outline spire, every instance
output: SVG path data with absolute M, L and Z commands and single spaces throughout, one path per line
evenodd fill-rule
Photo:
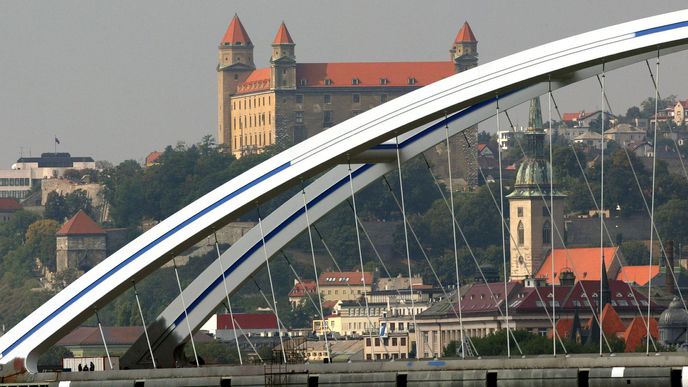
M 542 131 L 543 128 L 542 117 L 540 101 L 539 97 L 536 97 L 531 100 L 529 110 L 528 131 Z
M 462 26 L 456 36 L 455 41 L 456 43 L 469 42 L 473 43 L 477 43 L 477 39 L 473 33 L 471 28 L 467 21 L 462 25 Z
M 224 36 L 222 40 L 222 45 L 244 45 L 244 46 L 252 44 L 250 39 L 237 14 L 235 14 L 228 27 Z
M 602 284 L 602 288 L 600 297 L 600 301 L 603 306 L 611 303 L 611 297 L 608 277 L 606 267 L 604 260 L 603 259 L 602 265 L 601 280 Z
M 280 26 L 274 39 L 273 44 L 294 44 L 294 42 L 291 37 L 289 32 L 284 22 L 282 22 Z

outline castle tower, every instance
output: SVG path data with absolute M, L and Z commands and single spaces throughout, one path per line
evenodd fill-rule
M 563 245 L 556 231 L 558 229 L 562 236 L 564 231 L 563 210 L 563 200 L 565 195 L 559 191 L 555 185 L 553 190 L 554 202 L 554 221 L 556 225 L 553 245 L 551 239 L 551 232 L 552 228 L 548 208 L 550 201 L 551 166 L 544 154 L 544 142 L 545 134 L 543 130 L 541 110 L 539 98 L 534 98 L 530 103 L 528 129 L 525 135 L 524 150 L 526 154 L 518 170 L 513 192 L 508 195 L 510 211 L 510 250 L 511 280 L 520 280 L 537 272 L 545 257 L 552 247 L 558 248 Z
M 296 88 L 296 71 L 295 48 L 295 44 L 288 31 L 284 22 L 282 22 L 272 44 L 271 69 L 271 84 L 273 89 L 288 89 L 292 90 Z
M 468 22 L 464 22 L 457 35 L 450 51 L 450 59 L 454 62 L 457 73 L 476 67 L 478 63 L 478 55 L 477 46 L 478 42 Z
M 229 105 L 231 95 L 236 93 L 238 85 L 245 80 L 255 68 L 253 60 L 253 45 L 246 31 L 236 13 L 229 25 L 219 46 L 217 71 L 218 75 L 218 134 L 217 143 L 232 146 L 231 137 L 231 110 Z

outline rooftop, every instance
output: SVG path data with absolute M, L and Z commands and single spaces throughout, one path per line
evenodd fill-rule
M 79 210 L 76 214 L 65 223 L 61 227 L 57 232 L 56 235 L 60 236 L 69 235 L 90 235 L 105 234 L 105 231 L 82 210 Z
M 224 36 L 222 40 L 222 45 L 248 45 L 252 43 L 246 31 L 237 14 L 235 14 L 228 27 Z

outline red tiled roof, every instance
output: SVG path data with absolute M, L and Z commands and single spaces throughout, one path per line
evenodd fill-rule
M 149 166 L 153 164 L 158 160 L 162 153 L 158 151 L 154 151 L 150 153 L 149 154 L 145 159 L 145 163 L 148 167 Z
M 631 283 L 635 283 L 638 285 L 643 286 L 649 282 L 649 278 L 653 278 L 659 274 L 660 270 L 659 265 L 652 265 L 651 267 L 648 265 L 641 265 L 639 266 L 626 266 L 622 267 L 617 275 L 616 279 L 626 282 Z M 651 268 L 651 273 L 648 279 L 648 272 Z
M 246 45 L 252 43 L 237 14 L 235 14 L 228 27 L 222 41 L 223 44 L 231 44 L 231 45 L 239 43 L 242 45 Z
M 22 206 L 16 199 L 12 198 L 0 198 L 0 211 L 5 212 L 12 212 L 20 210 L 23 208 Z
M 326 300 L 328 301 L 323 301 L 322 304 L 323 309 L 331 309 L 335 307 L 340 301 L 338 300 Z
M 464 313 L 494 313 L 497 309 L 497 307 L 502 308 L 504 301 L 504 284 L 500 282 L 495 283 L 474 283 L 471 287 L 462 297 L 461 302 L 461 308 Z M 507 292 L 510 301 L 517 299 L 511 293 L 530 292 L 534 290 L 531 288 L 524 288 L 521 282 L 515 281 L 507 282 Z M 455 306 L 458 311 L 458 302 Z
M 455 40 L 455 42 L 477 42 L 477 40 L 468 22 L 464 22 L 464 23 L 457 34 Z
M 101 345 L 102 347 L 103 342 L 98 327 L 78 327 L 58 341 L 57 345 L 68 346 Z M 131 326 L 127 327 L 103 327 L 103 331 L 107 344 L 118 345 L 122 345 L 133 344 L 143 332 L 143 328 L 138 326 Z
M 688 99 L 686 100 L 680 100 L 676 103 L 679 104 L 685 109 L 688 109 Z
M 284 22 L 282 22 L 274 39 L 273 44 L 294 44 L 294 42 L 291 37 L 288 31 Z
M 576 121 L 579 119 L 580 115 L 580 113 L 563 113 L 563 118 L 562 116 L 563 121 L 567 122 L 572 121 Z
M 565 269 L 570 269 L 574 274 L 577 280 L 600 280 L 600 248 L 596 247 L 594 248 L 570 248 L 566 249 L 554 248 L 554 270 L 555 276 L 554 283 L 559 285 L 559 274 Z M 535 276 L 541 278 L 546 278 L 549 283 L 551 283 L 551 253 L 549 253 Z M 608 275 L 612 270 L 614 258 L 618 251 L 618 247 L 606 247 L 604 250 L 604 260 Z M 613 275 L 609 275 L 610 278 L 617 278 Z
M 625 328 L 618 314 L 614 308 L 611 304 L 606 304 L 603 309 L 601 316 L 601 321 L 603 332 L 607 335 L 614 335 L 618 333 L 624 332 Z
M 294 286 L 287 296 L 292 297 L 306 297 L 306 292 L 310 293 L 314 293 L 316 290 L 316 282 L 313 280 L 304 280 L 306 281 L 294 283 Z
M 105 234 L 104 230 L 96 223 L 82 210 L 80 210 L 57 231 L 56 235 L 74 235 L 97 234 Z
M 345 286 L 346 284 L 353 285 L 358 285 L 363 284 L 364 279 L 366 286 L 372 286 L 372 272 L 363 272 L 365 273 L 357 272 L 324 272 L 319 277 L 319 286 Z
M 240 327 L 245 330 L 250 329 L 277 329 L 277 321 L 275 315 L 271 313 L 234 313 L 233 316 L 234 320 L 238 324 L 237 328 Z M 234 329 L 234 325 L 229 314 L 217 314 L 217 329 Z
M 573 319 L 563 318 L 556 321 L 556 329 L 559 337 L 563 339 L 568 338 L 572 330 L 573 326 Z M 552 334 L 551 329 L 548 333 L 548 337 L 551 338 Z
M 268 90 L 270 89 L 271 73 L 271 68 L 262 68 L 254 70 L 250 73 L 246 80 L 238 85 L 237 90 L 237 94 Z
M 640 345 L 645 343 L 647 330 L 646 320 L 640 316 L 635 316 L 631 322 L 625 330 L 624 335 L 625 345 L 625 352 L 634 352 Z M 656 339 L 659 337 L 657 320 L 650 318 L 650 336 Z

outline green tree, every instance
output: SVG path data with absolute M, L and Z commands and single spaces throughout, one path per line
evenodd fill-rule
M 620 244 L 620 249 L 626 261 L 630 265 L 642 265 L 647 264 L 648 259 L 649 255 L 649 251 L 645 244 L 640 241 L 625 241 Z
M 45 205 L 45 209 L 44 216 L 49 219 L 52 219 L 58 222 L 64 222 L 67 217 L 69 212 L 65 198 L 62 195 L 55 191 L 48 193 Z
M 60 226 L 59 223 L 51 219 L 44 219 L 32 223 L 28 228 L 26 234 L 26 243 L 30 250 L 33 257 L 40 259 L 41 263 L 52 271 L 56 270 L 56 248 L 55 235 Z
M 678 243 L 685 243 L 688 239 L 688 200 L 680 199 L 671 199 L 665 204 L 658 207 L 655 212 L 655 221 L 661 237 L 665 240 L 672 240 Z

